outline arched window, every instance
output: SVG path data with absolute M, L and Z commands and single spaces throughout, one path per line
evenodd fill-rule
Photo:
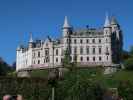
M 93 57 L 93 61 L 95 61 L 95 57 Z
M 83 61 L 83 57 L 80 57 L 80 61 Z
M 89 57 L 87 57 L 87 61 L 89 61 Z
M 100 55 L 99 60 L 100 62 L 102 59 Z

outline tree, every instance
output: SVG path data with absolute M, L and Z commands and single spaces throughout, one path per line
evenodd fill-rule
M 122 53 L 122 60 L 124 61 L 128 59 L 130 57 L 130 53 L 127 51 L 123 50 Z
M 133 46 L 131 46 L 130 51 L 130 55 L 133 56 Z
M 133 46 L 131 46 L 131 48 L 129 52 L 129 56 L 126 60 L 125 58 L 124 64 L 126 69 L 129 70 L 133 70 Z
M 58 82 L 58 85 L 56 91 L 57 91 L 56 94 L 56 100 L 102 100 L 103 95 L 105 90 L 104 89 L 99 83 L 91 80 L 87 75 L 82 75 L 87 73 L 83 72 L 76 70 L 78 71 L 70 71 L 65 75 L 64 80 Z
M 70 67 L 70 53 L 68 49 L 65 51 L 64 60 L 63 58 L 63 63 L 62 63 L 64 67 Z
M 132 97 L 133 91 L 133 86 L 132 82 L 128 81 L 123 81 L 121 82 L 120 82 L 118 86 L 118 90 L 119 96 L 120 96 L 124 99 L 122 100 L 133 100 L 133 95 Z
M 0 76 L 5 76 L 6 75 L 11 71 L 12 71 L 11 65 L 10 67 L 1 57 L 0 59 Z
M 133 70 L 133 58 L 128 58 L 124 63 L 126 69 L 129 70 Z

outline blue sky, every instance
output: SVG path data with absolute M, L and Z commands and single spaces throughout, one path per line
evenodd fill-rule
M 69 19 L 69 21 L 74 27 L 75 28 L 83 27 L 84 28 L 87 24 L 91 27 L 102 27 L 104 23 L 105 16 L 105 12 L 108 12 L 111 17 L 111 15 L 115 16 L 120 24 L 123 31 L 124 37 L 124 49 L 129 50 L 129 48 L 133 43 L 133 33 L 132 29 L 133 23 L 133 15 L 132 11 L 133 9 L 133 5 L 132 7 L 133 1 L 131 0 L 0 0 L 0 56 L 9 63 L 11 64 L 16 58 L 16 48 L 19 44 L 21 41 L 21 43 L 25 43 L 28 41 L 29 37 L 29 32 L 32 32 L 35 39 L 38 38 L 44 38 L 48 35 L 55 38 L 61 36 L 61 28 L 64 20 L 64 16 L 67 15 Z

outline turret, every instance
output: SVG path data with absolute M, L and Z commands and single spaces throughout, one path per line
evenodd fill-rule
M 29 45 L 29 48 L 32 48 L 33 46 L 33 42 L 32 33 L 30 33 Z
M 120 28 L 120 26 L 118 22 L 115 17 L 112 17 L 111 20 L 111 26 L 112 32 L 113 36 L 112 34 L 113 38 L 112 38 L 114 45 L 113 43 L 114 49 L 113 51 L 115 52 L 114 55 L 115 53 L 114 57 L 117 58 L 113 60 L 117 63 L 119 63 L 121 61 L 121 57 L 122 51 L 123 43 L 122 39 L 123 41 L 122 32 Z M 117 52 L 118 51 L 120 52 Z
M 72 32 L 72 27 L 69 25 L 68 20 L 66 15 L 65 17 L 64 24 L 62 29 L 63 31 L 63 37 L 65 37 L 69 36 Z
M 113 32 L 120 29 L 120 27 L 115 17 L 113 16 L 111 19 L 111 24 L 112 30 Z
M 108 14 L 106 14 L 106 16 L 103 30 L 104 34 L 104 39 L 105 43 L 104 48 L 105 55 L 104 58 L 107 63 L 110 64 L 112 63 L 112 54 L 111 47 L 112 49 L 111 44 L 111 35 L 112 31 L 111 33 L 111 27 L 110 20 Z
M 111 35 L 111 26 L 108 14 L 106 14 L 106 16 L 104 26 L 104 34 L 107 35 Z
M 71 41 L 72 27 L 69 25 L 68 20 L 66 15 L 65 17 L 64 24 L 62 29 L 63 33 L 63 39 L 64 47 L 64 51 L 67 51 L 69 54 L 67 55 L 70 55 L 70 48 Z
M 119 39 L 120 41 L 121 35 L 121 31 L 120 26 L 117 21 L 115 17 L 112 17 L 111 20 L 111 25 L 112 31 L 116 37 L 118 41 Z

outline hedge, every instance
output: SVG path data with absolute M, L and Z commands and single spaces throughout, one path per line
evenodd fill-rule
M 23 96 L 24 98 L 24 100 L 48 100 L 48 98 L 50 98 L 51 93 L 51 89 L 48 84 L 48 81 L 46 79 L 40 78 L 17 78 L 13 77 L 15 78 L 11 77 L 0 77 L 0 100 L 2 100 L 3 95 L 9 94 L 11 95 L 15 95 L 19 94 Z

